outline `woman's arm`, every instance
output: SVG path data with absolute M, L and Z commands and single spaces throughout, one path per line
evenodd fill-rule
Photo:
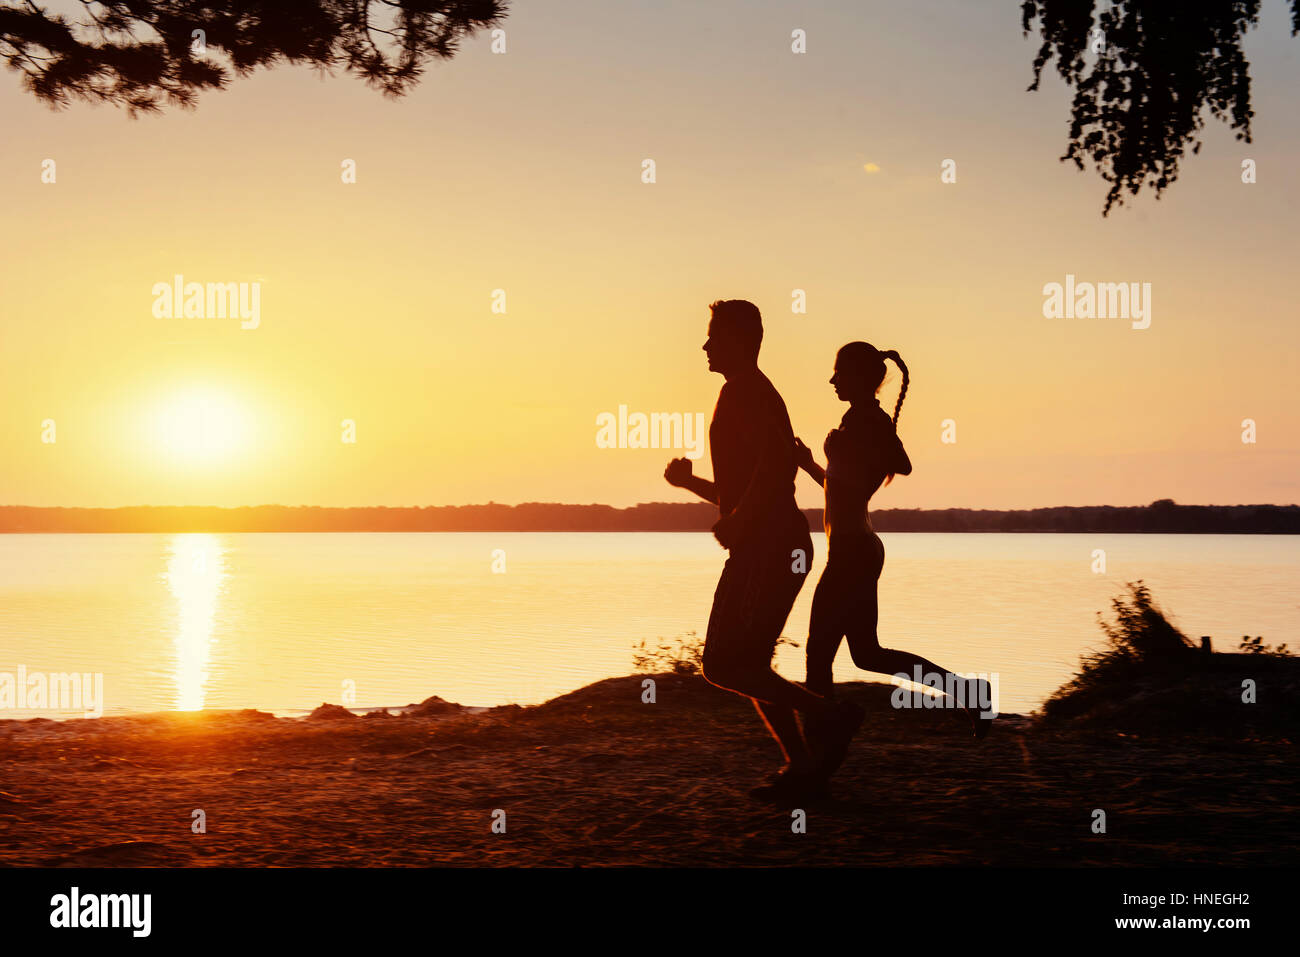
M 713 482 L 693 474 L 693 468 L 691 460 L 683 457 L 671 460 L 665 470 L 664 476 L 670 485 L 687 489 L 706 501 L 718 505 L 716 488 Z
M 886 475 L 910 475 L 913 469 L 912 465 L 890 416 L 882 410 L 878 410 L 863 436 L 865 446 L 863 460 L 868 469 L 875 465 Z
M 899 475 L 910 475 L 913 468 L 909 458 L 901 442 L 896 433 L 894 439 L 893 462 L 890 469 L 891 473 Z
M 825 470 L 816 463 L 811 449 L 796 437 L 795 442 L 797 464 L 822 487 L 825 482 Z

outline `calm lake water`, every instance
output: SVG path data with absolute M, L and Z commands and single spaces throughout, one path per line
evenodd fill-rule
M 630 673 L 635 643 L 703 632 L 724 554 L 707 533 L 463 533 L 319 534 L 0 535 L 0 680 L 5 673 L 102 673 L 105 714 L 200 708 L 252 708 L 297 715 L 326 701 L 363 707 L 401 706 L 435 694 L 467 705 L 534 704 L 605 677 Z M 1219 650 L 1233 649 L 1244 634 L 1296 647 L 1300 623 L 1300 536 L 884 534 L 887 556 L 881 587 L 881 643 L 911 649 L 957 672 L 997 672 L 1002 712 L 1029 712 L 1073 673 L 1081 653 L 1103 642 L 1095 619 L 1128 580 L 1144 579 L 1175 622 L 1190 636 L 1212 635 Z M 825 537 L 816 534 L 813 573 L 792 614 L 785 634 L 803 644 L 815 579 L 825 558 Z M 786 677 L 803 679 L 802 648 L 780 647 L 775 664 Z M 837 680 L 860 677 L 843 646 L 836 667 Z M 1106 572 L 1093 572 L 1094 549 L 1105 550 Z M 495 550 L 504 551 L 505 573 L 493 572 Z M 0 717 L 28 717 L 32 711 L 9 710 Z

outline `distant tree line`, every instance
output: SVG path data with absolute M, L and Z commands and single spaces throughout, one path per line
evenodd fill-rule
M 1138 533 L 1251 534 L 1300 534 L 1300 506 L 1255 505 L 1227 506 L 1179 505 L 1165 498 L 1148 506 L 1128 507 L 1098 506 L 1070 507 L 1051 507 L 1028 510 L 991 510 L 949 509 L 939 510 L 901 509 L 872 512 L 872 524 L 879 531 L 986 532 Z
M 645 503 L 627 508 L 593 504 L 526 503 L 512 506 L 493 503 L 462 506 L 340 508 L 272 505 L 240 508 L 140 506 L 107 509 L 11 506 L 0 507 L 0 532 L 225 532 L 570 531 L 707 531 L 718 517 L 715 507 L 702 503 Z M 872 512 L 872 523 L 878 531 L 939 532 L 1193 533 L 1300 534 L 1300 505 L 1188 506 L 1164 499 L 1143 507 L 1084 506 L 1039 508 L 1030 510 L 890 509 Z M 812 528 L 821 527 L 821 509 L 804 509 Z

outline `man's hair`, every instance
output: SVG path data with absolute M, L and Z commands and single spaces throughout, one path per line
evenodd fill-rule
M 712 320 L 725 326 L 733 336 L 756 357 L 759 351 L 763 334 L 761 315 L 757 306 L 746 300 L 717 300 L 709 305 Z

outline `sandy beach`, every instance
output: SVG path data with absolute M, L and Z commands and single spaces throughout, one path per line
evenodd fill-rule
M 357 716 L 326 706 L 309 718 L 286 719 L 255 711 L 176 713 L 71 721 L 0 721 L 0 864 L 21 866 L 872 865 L 1271 865 L 1291 863 L 1300 780 L 1290 739 L 1272 732 L 1165 728 L 1148 735 L 1125 732 L 1123 717 L 1055 723 L 1004 714 L 983 744 L 974 743 L 960 714 L 947 710 L 895 710 L 886 684 L 854 683 L 841 688 L 870 712 L 828 800 L 807 806 L 806 834 L 792 831 L 792 810 L 755 804 L 745 793 L 779 759 L 749 704 L 690 675 L 660 674 L 655 704 L 641 703 L 643 674 L 605 680 L 535 707 L 469 711 L 435 698 L 405 713 Z M 1095 808 L 1106 811 L 1106 834 L 1092 833 Z M 505 833 L 492 833 L 493 811 L 505 811 Z M 206 817 L 206 833 L 192 831 L 195 808 Z M 1294 676 L 1293 661 L 1269 664 Z

